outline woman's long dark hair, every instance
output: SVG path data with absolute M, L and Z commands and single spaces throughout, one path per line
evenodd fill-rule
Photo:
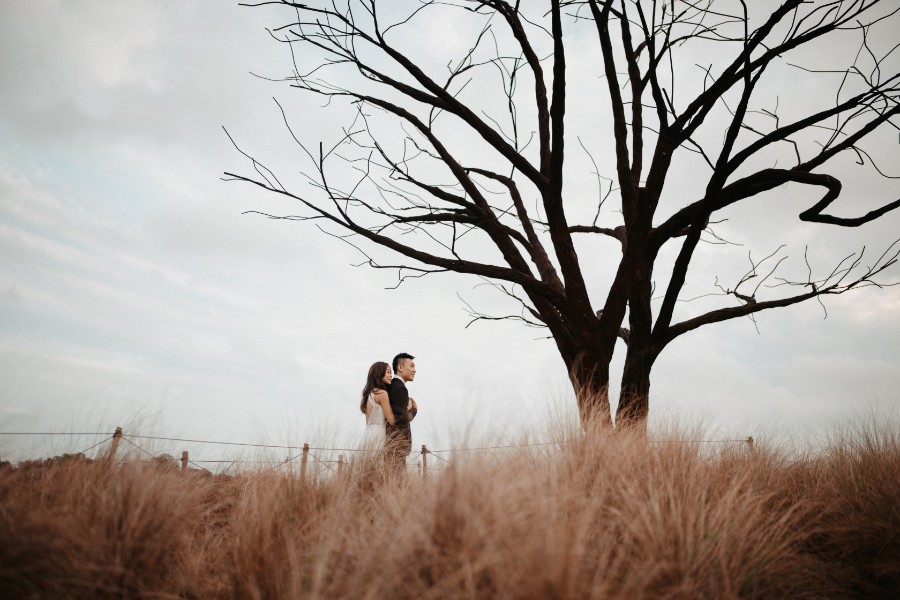
M 366 406 L 369 395 L 375 389 L 387 389 L 383 381 L 384 377 L 389 366 L 387 362 L 375 362 L 369 369 L 365 386 L 362 393 L 360 408 L 362 413 L 366 414 Z

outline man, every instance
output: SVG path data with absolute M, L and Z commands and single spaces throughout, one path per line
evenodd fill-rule
M 417 415 L 417 407 L 415 401 L 409 397 L 406 383 L 415 380 L 416 368 L 413 355 L 401 353 L 394 357 L 392 364 L 393 377 L 388 389 L 389 402 L 395 418 L 395 424 L 386 423 L 386 457 L 388 469 L 396 474 L 405 472 L 406 458 L 412 449 L 410 421 Z

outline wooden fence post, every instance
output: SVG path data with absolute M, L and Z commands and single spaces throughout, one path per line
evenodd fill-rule
M 300 475 L 301 479 L 306 479 L 308 457 L 309 453 L 309 444 L 304 442 L 303 448 L 301 464 Z
M 181 469 L 182 473 L 186 471 L 188 466 L 189 454 L 187 450 L 182 451 L 181 462 Z
M 112 442 L 109 453 L 107 457 L 106 464 L 108 465 L 113 463 L 117 450 L 118 446 L 123 434 L 122 427 L 117 427 L 113 435 Z
M 749 436 L 746 441 L 746 442 L 751 453 L 754 449 L 754 441 L 752 436 Z
M 343 475 L 344 467 L 344 459 L 343 455 L 339 455 L 338 458 L 338 475 L 339 477 Z
M 428 454 L 427 448 L 424 443 L 422 446 L 422 476 L 423 480 L 427 478 L 427 452 Z

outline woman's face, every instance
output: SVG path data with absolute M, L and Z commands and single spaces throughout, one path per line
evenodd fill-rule
M 392 371 L 390 366 L 388 366 L 387 365 L 385 374 L 382 380 L 384 384 L 389 385 L 392 379 Z

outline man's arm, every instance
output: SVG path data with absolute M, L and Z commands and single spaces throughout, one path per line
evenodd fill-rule
M 409 399 L 408 390 L 400 379 L 393 379 L 389 387 L 389 396 L 392 411 L 399 422 L 407 417 L 407 407 L 409 403 Z
M 413 398 L 409 398 L 408 408 L 406 412 L 407 420 L 412 421 L 417 414 L 417 406 L 415 401 Z

